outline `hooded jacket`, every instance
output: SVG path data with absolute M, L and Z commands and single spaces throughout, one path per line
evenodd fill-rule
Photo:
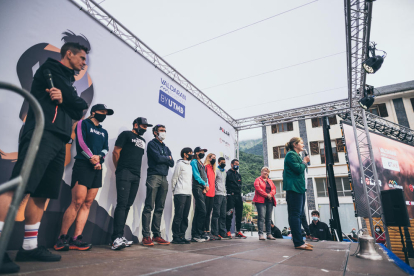
M 53 132 L 65 142 L 69 142 L 71 138 L 72 128 L 72 120 L 80 120 L 83 115 L 83 110 L 88 108 L 87 104 L 83 99 L 78 96 L 76 89 L 73 85 L 75 81 L 74 74 L 74 70 L 67 67 L 60 62 L 49 57 L 44 64 L 42 64 L 36 72 L 33 80 L 30 93 L 37 99 L 42 108 L 45 119 L 45 130 Z M 57 104 L 52 101 L 49 95 L 46 91 L 49 87 L 44 72 L 45 69 L 49 69 L 51 73 L 54 86 L 61 91 L 63 100 L 61 104 Z M 32 107 L 29 107 L 29 109 L 22 135 L 22 137 L 28 132 L 34 129 L 35 125 L 35 119 Z
M 172 191 L 174 195 L 191 195 L 192 193 L 192 167 L 190 163 L 190 161 L 181 159 L 176 162 L 175 170 L 172 177 Z
M 218 168 L 216 169 L 215 184 L 215 195 L 225 196 L 227 195 L 226 188 L 226 172 L 224 169 Z

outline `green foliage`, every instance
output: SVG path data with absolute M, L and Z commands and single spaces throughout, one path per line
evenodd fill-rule
M 260 156 L 263 156 L 263 145 L 262 140 L 261 142 L 257 144 L 250 148 L 246 148 L 248 149 L 243 150 L 244 152 Z
M 254 192 L 254 187 L 253 185 L 256 178 L 260 176 L 261 172 L 261 168 L 262 168 L 264 164 L 263 157 L 257 155 L 251 154 L 241 151 L 240 152 L 240 166 L 239 171 L 242 177 L 242 194 L 246 194 L 250 192 Z
M 247 218 L 248 217 L 252 214 L 253 210 L 253 206 L 252 205 L 245 202 L 243 204 L 243 218 Z
M 245 151 L 246 153 L 246 150 L 251 148 L 257 145 L 258 144 L 262 144 L 262 140 L 261 138 L 259 139 L 255 139 L 240 141 L 239 143 L 239 147 L 241 151 Z

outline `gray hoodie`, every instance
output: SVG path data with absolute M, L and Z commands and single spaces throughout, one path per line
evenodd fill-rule
M 174 195 L 179 194 L 187 195 L 191 195 L 192 193 L 192 166 L 190 165 L 190 161 L 181 159 L 177 161 L 172 179 L 172 191 Z
M 215 195 L 227 196 L 226 188 L 226 184 L 225 186 L 226 180 L 226 172 L 225 170 L 221 171 L 218 167 L 216 170 L 215 187 Z

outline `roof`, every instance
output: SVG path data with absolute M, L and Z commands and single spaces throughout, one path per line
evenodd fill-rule
M 374 95 L 379 96 L 391 94 L 396 93 L 403 92 L 411 90 L 414 90 L 414 80 L 411 81 L 410 81 L 394 84 L 380 87 L 376 87 L 374 91 Z

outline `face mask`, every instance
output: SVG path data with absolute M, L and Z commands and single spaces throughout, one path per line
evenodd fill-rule
M 205 155 L 204 153 L 199 153 L 198 156 L 201 160 Z
M 232 168 L 237 171 L 239 169 L 239 165 L 238 167 L 237 165 Z
M 165 140 L 166 138 L 166 132 L 159 132 L 158 137 L 161 141 Z
M 380 229 L 378 228 L 376 228 L 376 232 L 380 232 Z
M 96 113 L 95 112 L 94 117 L 98 122 L 103 122 L 106 118 L 107 115 L 103 114 L 100 114 Z
M 223 169 L 224 169 L 226 165 L 225 163 L 222 163 L 218 166 Z
M 143 135 L 146 131 L 147 130 L 139 127 L 138 128 L 134 128 L 134 129 L 138 134 L 139 135 Z
M 319 218 L 317 216 L 313 216 L 312 218 L 314 221 L 318 221 Z
M 188 155 L 187 160 L 192 160 L 193 159 L 193 155 Z
M 357 232 L 355 231 L 357 230 L 352 230 L 353 233 Z
M 216 159 L 213 159 L 210 161 L 211 165 L 214 165 L 216 161 Z

